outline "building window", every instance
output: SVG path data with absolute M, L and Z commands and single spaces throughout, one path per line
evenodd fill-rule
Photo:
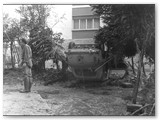
M 79 29 L 79 19 L 75 19 L 74 22 L 74 29 Z
M 80 22 L 80 29 L 86 29 L 86 19 L 81 19 Z
M 98 18 L 91 18 L 87 19 L 74 19 L 73 23 L 74 22 L 73 26 L 74 24 L 73 28 L 76 29 L 83 29 L 81 30 L 86 29 L 98 29 L 100 25 L 100 19 Z
M 99 28 L 100 24 L 100 22 L 99 18 L 95 18 L 94 21 L 94 28 Z
M 87 19 L 87 29 L 91 29 L 92 27 L 92 19 Z

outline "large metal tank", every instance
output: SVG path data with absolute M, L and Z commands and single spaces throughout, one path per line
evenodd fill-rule
M 75 45 L 74 43 L 73 47 L 69 48 L 66 52 L 68 64 L 69 65 L 72 72 L 77 79 L 90 80 L 100 80 L 102 78 L 103 74 L 103 68 L 102 68 L 97 71 L 94 70 L 104 61 L 102 58 L 101 52 L 100 50 L 95 48 L 94 45 L 95 44 L 89 45 Z

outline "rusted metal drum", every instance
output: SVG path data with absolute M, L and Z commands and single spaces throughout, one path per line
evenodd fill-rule
M 66 52 L 67 56 L 68 65 L 70 66 L 72 72 L 77 79 L 92 80 L 98 80 L 102 78 L 103 74 L 103 68 L 102 68 L 97 71 L 94 70 L 103 62 L 103 60 L 101 55 L 101 51 L 99 49 L 93 48 L 86 49 L 84 48 L 81 48 L 77 49 L 70 49 Z

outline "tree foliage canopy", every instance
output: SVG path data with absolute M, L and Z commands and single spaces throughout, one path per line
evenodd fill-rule
M 20 25 L 18 20 L 14 18 L 15 19 L 8 18 L 10 17 L 6 14 L 4 14 L 3 19 L 3 41 L 6 42 L 14 42 L 16 38 L 17 40 L 23 33 L 24 32 L 20 30 Z
M 56 53 L 58 54 L 54 54 L 58 51 L 55 50 L 57 47 L 62 48 L 58 43 L 62 43 L 63 42 L 63 38 L 61 38 L 62 33 L 54 33 L 51 28 L 48 27 L 47 22 L 47 18 L 49 17 L 51 8 L 49 6 L 45 5 L 22 5 L 19 10 L 16 11 L 21 15 L 21 28 L 22 26 L 24 30 L 28 30 L 29 32 L 29 45 L 31 46 L 33 54 L 33 62 L 35 67 L 36 65 L 38 70 L 46 68 L 45 67 L 45 61 L 51 58 L 58 58 L 55 56 L 60 54 Z
M 106 41 L 108 42 L 110 49 L 112 49 L 113 53 L 117 54 L 116 53 L 121 51 L 125 56 L 129 57 L 133 56 L 137 53 L 135 40 L 137 37 L 137 43 L 140 50 L 145 46 L 145 51 L 147 51 L 148 47 L 154 46 L 155 36 L 154 38 L 155 32 L 155 6 L 153 5 L 143 5 L 129 4 L 131 5 L 125 4 L 116 4 L 114 5 L 110 4 L 108 5 L 91 5 L 96 14 L 99 14 L 102 18 L 105 25 L 105 26 L 100 29 L 95 37 L 98 42 L 102 44 Z M 149 56 L 153 58 L 154 60 L 154 56 Z M 154 48 L 152 52 L 153 54 L 154 50 Z M 149 52 L 148 55 L 150 55 Z
M 18 14 L 19 13 L 21 16 L 21 26 L 23 26 L 23 28 L 30 30 L 32 29 L 36 26 L 43 26 L 43 27 L 47 25 L 46 21 L 48 16 L 50 15 L 50 11 L 51 9 L 47 6 L 49 5 L 23 5 L 21 6 L 20 7 L 20 8 L 16 10 Z

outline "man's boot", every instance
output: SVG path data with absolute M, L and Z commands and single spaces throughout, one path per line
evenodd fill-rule
M 32 78 L 30 78 L 29 83 L 29 91 L 31 91 L 32 83 L 33 85 Z
M 30 91 L 29 87 L 30 89 L 29 80 L 27 77 L 25 77 L 24 82 L 24 90 L 20 91 L 22 93 L 26 93 L 30 92 Z

